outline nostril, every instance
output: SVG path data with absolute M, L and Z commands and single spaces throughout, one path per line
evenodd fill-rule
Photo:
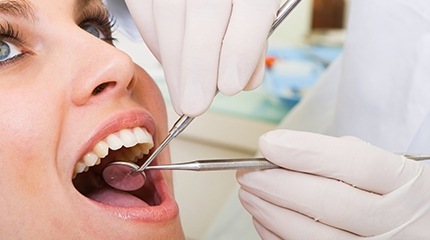
M 109 85 L 115 85 L 115 83 L 113 82 L 106 82 L 104 83 L 103 83 L 99 85 L 92 91 L 92 95 L 94 95 L 94 96 L 99 94 L 105 90 Z
M 100 93 L 107 87 L 108 83 L 103 83 L 99 85 L 92 91 L 92 95 L 98 95 Z

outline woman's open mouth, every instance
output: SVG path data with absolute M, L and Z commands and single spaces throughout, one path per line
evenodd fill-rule
M 126 192 L 117 190 L 107 185 L 102 178 L 102 171 L 107 164 L 114 161 L 119 161 L 132 162 L 140 165 L 144 163 L 154 145 L 152 137 L 144 127 L 136 127 L 131 129 L 123 129 L 117 132 L 110 134 L 105 138 L 94 145 L 93 149 L 87 153 L 79 160 L 75 166 L 73 177 L 73 183 L 76 189 L 83 195 L 95 201 L 108 205 L 118 207 L 137 207 L 156 206 L 161 204 L 161 199 L 155 185 L 156 177 L 151 173 L 147 173 L 147 180 L 145 184 L 142 188 L 132 192 Z

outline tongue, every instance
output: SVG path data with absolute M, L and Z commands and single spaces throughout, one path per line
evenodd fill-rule
M 138 198 L 127 192 L 120 191 L 112 188 L 104 188 L 91 193 L 86 196 L 94 200 L 105 204 L 108 205 L 120 207 L 142 207 L 149 206 L 146 202 Z

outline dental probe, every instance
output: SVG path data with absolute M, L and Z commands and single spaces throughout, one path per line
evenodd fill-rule
M 236 159 L 219 159 L 199 160 L 188 162 L 178 163 L 174 164 L 160 165 L 149 166 L 144 170 L 181 170 L 204 171 L 227 170 L 252 169 L 261 169 L 278 168 L 280 167 L 268 161 L 264 158 L 240 158 Z
M 238 170 L 251 169 L 255 170 L 260 169 L 269 169 L 278 168 L 280 167 L 268 161 L 264 158 L 239 158 L 235 159 L 219 159 L 199 160 L 188 162 L 164 165 L 153 165 L 149 166 L 144 170 L 180 170 L 203 171 L 230 170 Z M 146 181 L 146 176 L 145 172 L 142 172 L 132 179 L 133 181 L 123 181 L 124 172 L 129 173 L 131 169 L 138 172 L 139 166 L 130 162 L 113 162 L 108 165 L 103 173 L 108 175 L 112 182 L 118 181 L 114 186 L 121 186 L 121 190 L 126 191 L 133 191 L 142 187 Z
M 137 169 L 129 165 L 127 171 L 125 165 L 119 165 L 111 164 L 105 167 L 102 174 L 105 181 L 110 186 L 119 190 L 123 190 L 124 186 L 130 185 L 127 182 L 131 183 L 136 176 L 140 175 L 144 175 L 144 171 L 152 162 L 158 155 L 170 142 L 174 138 L 180 134 L 194 119 L 193 117 L 182 115 L 176 122 L 170 130 L 167 137 L 163 141 L 158 147 L 150 156 L 143 165 L 138 168 Z M 287 0 L 280 8 L 268 34 L 268 37 L 270 37 L 274 31 L 287 16 L 298 4 L 302 0 Z M 114 171 L 114 167 L 123 166 L 118 171 Z M 111 176 L 110 174 L 116 174 L 115 176 Z M 143 182 L 139 188 L 143 186 L 144 182 Z M 123 176 L 119 176 L 118 174 L 123 174 Z

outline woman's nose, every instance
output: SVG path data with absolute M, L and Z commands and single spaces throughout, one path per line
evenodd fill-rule
M 75 105 L 84 105 L 90 103 L 96 98 L 105 100 L 107 98 L 119 98 L 131 93 L 135 80 L 135 66 L 133 61 L 128 55 L 111 45 L 102 41 L 84 31 L 77 47 L 79 53 L 75 60 L 76 69 L 71 71 L 75 71 L 73 75 L 72 100 Z

